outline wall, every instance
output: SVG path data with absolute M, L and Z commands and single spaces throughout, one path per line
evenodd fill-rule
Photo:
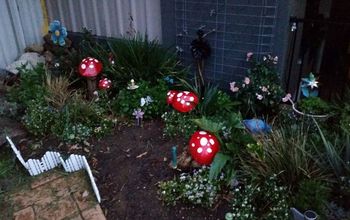
M 147 34 L 152 39 L 162 40 L 160 0 L 46 0 L 48 14 L 49 16 L 49 20 L 60 20 L 69 31 L 77 32 L 81 32 L 82 28 L 85 27 L 92 31 L 95 34 L 99 36 L 114 37 L 120 37 L 130 30 L 130 19 L 133 19 L 132 25 L 135 30 L 143 34 Z
M 42 14 L 40 0 L 0 0 L 0 25 L 2 28 L 0 35 L 0 69 L 2 69 L 15 60 L 18 56 L 22 54 L 25 47 L 34 43 L 40 43 L 42 40 L 43 16 Z
M 163 35 L 167 34 L 167 38 L 164 38 L 164 43 L 169 46 L 181 48 L 184 51 L 179 53 L 187 65 L 193 64 L 192 56 L 189 49 L 191 41 L 196 38 L 196 32 L 198 28 L 203 27 L 205 32 L 215 29 L 215 31 L 206 37 L 212 48 L 212 54 L 206 63 L 205 75 L 208 80 L 219 83 L 222 87 L 227 88 L 229 82 L 242 79 L 246 73 L 248 65 L 245 60 L 247 51 L 254 52 L 258 58 L 270 53 L 277 54 L 282 62 L 278 66 L 281 73 L 284 67 L 283 63 L 288 42 L 288 23 L 289 19 L 288 8 L 288 3 L 285 1 L 273 0 L 162 0 L 162 9 Z

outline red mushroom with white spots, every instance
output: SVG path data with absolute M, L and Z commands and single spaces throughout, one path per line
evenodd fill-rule
M 93 97 L 93 93 L 96 89 L 96 77 L 102 70 L 102 63 L 98 60 L 94 58 L 90 57 L 87 57 L 82 60 L 79 66 L 79 71 L 80 75 L 86 78 L 87 78 L 88 90 L 88 97 L 91 98 Z
M 166 101 L 168 105 L 173 103 L 174 99 L 174 98 L 178 92 L 179 91 L 174 90 L 170 90 L 169 92 L 168 90 L 167 97 Z
M 192 92 L 187 91 L 183 91 L 177 93 L 172 102 L 172 104 L 173 108 L 180 112 L 188 112 L 194 109 L 197 105 L 199 101 L 198 97 Z
M 219 150 L 219 146 L 220 146 L 218 139 L 214 135 L 207 131 L 196 131 L 191 137 L 190 141 L 189 142 L 190 153 L 192 157 L 198 164 L 203 165 L 207 165 L 211 164 L 216 154 Z
M 107 79 L 108 78 L 104 78 L 100 80 L 99 79 L 99 83 L 98 86 L 100 90 L 105 90 L 110 88 L 112 84 L 111 80 Z

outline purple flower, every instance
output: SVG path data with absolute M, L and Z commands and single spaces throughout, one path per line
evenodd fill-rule
M 142 119 L 144 114 L 144 113 L 140 108 L 136 110 L 134 110 L 133 115 L 133 117 L 134 115 L 136 119 Z
M 232 92 L 236 92 L 240 89 L 234 85 L 236 85 L 236 82 L 231 82 L 230 85 L 230 89 Z
M 245 77 L 244 79 L 244 83 L 248 85 L 249 83 L 250 85 L 250 78 L 249 77 Z
M 288 94 L 285 94 L 287 95 L 283 98 L 282 99 L 283 102 L 286 102 L 290 100 L 292 96 L 291 95 L 289 92 Z
M 248 52 L 246 55 L 246 60 L 247 62 L 251 60 L 254 54 L 253 52 Z
M 263 98 L 264 97 L 260 94 L 256 93 L 256 96 L 258 100 L 262 100 Z

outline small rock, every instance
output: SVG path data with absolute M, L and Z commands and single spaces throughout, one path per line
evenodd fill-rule
M 89 192 L 85 190 L 82 194 L 82 198 L 84 198 L 88 197 L 89 193 Z

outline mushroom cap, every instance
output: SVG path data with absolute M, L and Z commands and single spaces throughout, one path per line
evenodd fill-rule
M 189 147 L 190 153 L 192 157 L 195 161 L 201 165 L 207 165 L 211 164 L 216 154 L 219 150 L 220 145 L 218 140 L 214 135 L 207 131 L 196 131 L 191 137 L 189 143 Z
M 180 112 L 188 112 L 194 109 L 197 105 L 199 101 L 199 100 L 196 94 L 192 92 L 186 91 L 182 91 L 177 93 L 172 102 L 172 104 L 173 108 Z
M 174 100 L 174 98 L 178 92 L 179 91 L 173 90 L 169 90 L 167 94 L 167 96 L 166 100 L 167 104 L 172 104 Z
M 99 89 L 103 90 L 108 89 L 110 88 L 112 84 L 111 80 L 108 79 L 108 78 L 104 78 L 100 80 L 99 81 L 98 85 Z
M 87 57 L 82 60 L 79 66 L 79 72 L 81 76 L 88 77 L 94 77 L 98 75 L 101 72 L 102 68 L 102 63 L 98 60 L 94 58 L 90 57 Z

